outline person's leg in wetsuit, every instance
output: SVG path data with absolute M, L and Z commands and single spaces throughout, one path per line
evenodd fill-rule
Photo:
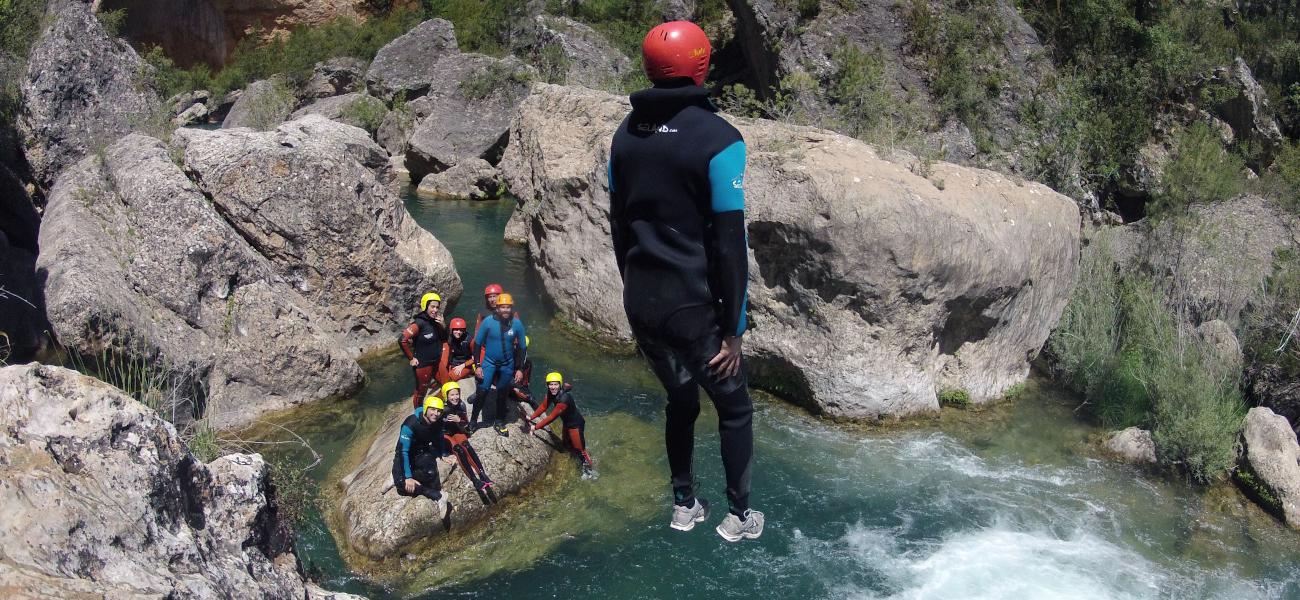
M 436 365 L 426 365 L 428 366 L 412 367 L 412 370 L 415 381 L 415 389 L 412 396 L 412 401 L 413 407 L 419 407 L 430 389 L 435 383 L 435 379 Z
M 593 462 L 586 449 L 585 438 L 585 424 L 580 424 L 572 427 L 565 427 L 563 432 L 566 443 L 571 449 L 581 460 L 584 467 L 590 468 L 593 466 Z
M 509 435 L 505 431 L 505 422 L 512 416 L 506 411 L 507 399 L 513 396 L 511 383 L 514 371 L 513 363 L 496 364 L 489 360 L 485 360 L 482 365 L 484 376 L 483 386 L 488 387 L 483 397 L 483 422 L 492 424 L 500 435 Z
M 424 496 L 437 502 L 442 499 L 441 489 L 437 466 L 437 459 L 432 454 L 424 453 L 411 458 L 412 478 L 419 483 L 414 493 L 407 493 L 402 486 L 395 486 L 396 491 L 402 496 Z

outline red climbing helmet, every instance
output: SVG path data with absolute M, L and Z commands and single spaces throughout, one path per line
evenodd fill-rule
M 499 284 L 493 283 L 486 286 L 484 290 L 484 296 L 495 294 L 500 295 L 504 290 Z
M 646 75 L 652 82 L 684 77 L 692 79 L 696 85 L 702 85 L 707 74 L 711 52 L 711 46 L 706 34 L 696 25 L 688 21 L 672 21 L 653 27 L 643 41 L 643 61 Z
M 459 329 L 463 330 L 467 328 L 467 323 L 463 318 L 457 317 L 450 320 L 450 329 L 455 330 Z

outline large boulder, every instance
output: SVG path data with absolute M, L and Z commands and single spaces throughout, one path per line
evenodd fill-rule
M 306 98 L 323 98 L 365 90 L 365 73 L 368 66 L 366 62 L 360 59 L 349 57 L 337 57 L 318 63 L 314 66 L 313 75 L 302 87 L 301 95 Z
M 1294 529 L 1300 529 L 1300 445 L 1295 432 L 1285 418 L 1264 407 L 1255 407 L 1248 411 L 1243 432 L 1244 444 L 1244 464 L 1237 471 L 1236 478 L 1249 494 L 1276 514 Z
M 22 107 L 17 120 L 19 131 L 24 141 L 26 157 L 36 181 L 43 187 L 49 188 L 63 169 L 77 162 L 84 156 L 163 115 L 162 109 L 151 82 L 151 69 L 128 44 L 109 36 L 87 2 L 68 0 L 50 3 L 40 36 L 32 47 L 25 76 L 20 83 Z
M 1148 465 L 1155 465 L 1158 461 L 1153 437 L 1150 431 L 1134 427 L 1129 428 L 1113 433 L 1103 442 L 1103 448 L 1110 454 L 1127 462 Z
M 106 383 L 62 368 L 31 364 L 0 368 L 0 414 L 7 425 L 0 433 L 0 550 L 0 586 L 8 597 L 221 598 L 329 598 L 332 594 L 306 582 L 294 556 L 292 536 L 281 522 L 267 464 L 259 454 L 230 454 L 204 465 L 188 452 L 171 424 Z M 340 600 L 356 596 L 332 595 Z
M 495 199 L 501 197 L 504 187 L 499 169 L 481 159 L 475 158 L 463 162 L 444 171 L 428 175 L 421 180 L 417 189 L 418 195 L 439 199 L 458 199 L 481 200 Z
M 269 261 L 274 272 L 302 295 L 325 322 L 334 322 L 353 352 L 390 346 L 423 292 L 437 289 L 447 303 L 454 304 L 463 289 L 449 251 L 410 217 L 397 193 L 387 155 L 363 130 L 310 114 L 266 133 L 243 129 L 212 131 L 189 130 L 179 137 L 185 169 L 194 176 L 204 194 L 244 240 Z
M 1201 80 L 1195 88 L 1198 92 L 1213 87 L 1227 91 L 1207 95 L 1218 96 L 1212 106 L 1205 107 L 1229 125 L 1237 142 L 1250 145 L 1265 157 L 1271 157 L 1283 144 L 1285 140 L 1269 106 L 1266 92 L 1253 76 L 1251 70 L 1242 57 L 1236 57 L 1231 67 L 1218 67 L 1210 76 Z M 1256 163 L 1254 167 L 1266 166 L 1267 162 L 1263 165 Z
M 750 153 L 747 175 L 747 216 L 751 261 L 749 291 L 752 329 L 745 338 L 753 381 L 784 393 L 835 417 L 876 418 L 937 410 L 937 390 L 965 389 L 976 403 L 995 398 L 1028 375 L 1028 360 L 1038 352 L 1065 306 L 1078 274 L 1079 215 L 1075 203 L 1042 185 L 944 163 L 925 164 L 906 154 L 886 154 L 861 142 L 825 131 L 760 120 L 730 119 L 745 136 Z M 502 165 L 510 191 L 537 208 L 526 211 L 529 254 L 562 318 L 617 340 L 630 340 L 609 234 L 606 165 L 610 137 L 629 107 L 623 98 L 583 89 L 538 84 L 520 107 Z
M 177 127 L 206 122 L 210 112 L 207 104 L 212 100 L 211 93 L 206 90 L 195 90 L 197 91 L 182 92 L 167 100 L 164 104 L 169 110 L 172 125 Z
M 360 463 L 337 482 L 337 500 L 331 507 L 335 538 L 349 550 L 375 563 L 389 562 L 410 552 L 425 549 L 452 531 L 459 531 L 478 523 L 496 512 L 493 500 L 478 494 L 460 468 L 440 464 L 439 470 L 443 491 L 451 506 L 449 514 L 439 514 L 435 503 L 423 497 L 404 497 L 392 490 L 392 463 L 401 423 L 412 410 L 404 399 L 388 413 L 374 438 L 363 446 L 365 453 Z M 501 437 L 488 427 L 473 433 L 471 441 L 487 472 L 494 480 L 493 492 L 497 500 L 518 493 L 545 471 L 555 455 L 558 441 L 548 432 L 525 433 L 512 426 L 509 437 Z
M 160 141 L 133 133 L 66 171 L 52 191 L 41 229 L 41 249 L 36 265 L 45 283 L 47 312 L 59 342 L 85 357 L 117 356 L 119 370 L 147 364 L 149 379 L 170 393 L 158 404 L 177 420 L 206 416 L 215 426 L 237 426 L 251 421 L 264 412 L 351 391 L 359 385 L 364 374 L 334 333 L 341 327 L 281 279 L 273 263 L 255 251 L 222 217 L 202 191 L 185 176 Z
M 531 27 L 525 29 L 515 40 L 515 53 L 537 68 L 542 79 L 550 82 L 577 85 L 613 92 L 622 90 L 624 80 L 633 73 L 633 65 L 629 58 L 611 45 L 603 36 L 586 25 L 565 17 L 542 14 L 534 17 Z
M 498 162 L 505 145 L 511 118 L 520 101 L 528 94 L 528 81 L 533 78 L 534 70 L 513 57 L 501 59 L 475 54 L 460 54 L 453 60 L 442 60 L 435 67 L 437 78 L 427 95 L 427 116 L 415 123 L 406 142 L 406 165 L 413 182 L 417 182 L 427 174 L 442 171 L 469 159 L 480 158 L 494 164 Z
M 244 127 L 259 130 L 269 130 L 283 122 L 293 111 L 296 100 L 292 87 L 286 79 L 279 77 L 273 77 L 268 79 L 253 82 L 240 94 L 231 107 L 222 122 L 222 129 Z
M 381 48 L 372 61 L 366 75 L 366 82 L 372 94 L 389 101 L 399 94 L 410 100 L 426 94 L 432 85 L 438 84 L 437 66 L 441 58 L 459 53 L 453 24 L 443 19 L 432 19 L 424 22 Z
M 317 114 L 329 119 L 364 129 L 373 134 L 380 126 L 389 112 L 384 102 L 363 93 L 348 93 L 320 99 L 292 113 L 289 119 L 294 120 L 310 114 Z

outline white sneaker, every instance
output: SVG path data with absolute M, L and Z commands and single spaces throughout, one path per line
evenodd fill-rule
M 745 510 L 745 517 L 743 521 L 734 514 L 729 512 L 722 522 L 716 528 L 716 532 L 725 540 L 729 542 L 736 542 L 742 539 L 755 539 L 760 536 L 764 528 L 765 518 L 762 512 L 751 510 Z
M 682 531 L 689 531 L 698 523 L 707 519 L 709 512 L 709 505 L 707 501 L 697 498 L 692 506 L 688 506 L 674 505 L 674 509 L 670 526 L 674 529 Z

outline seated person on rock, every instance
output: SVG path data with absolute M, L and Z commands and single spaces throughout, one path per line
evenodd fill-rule
M 456 382 L 474 375 L 474 362 L 470 339 L 467 333 L 467 324 L 464 319 L 457 317 L 450 320 L 450 333 L 443 345 L 437 375 L 439 383 Z
M 415 381 L 415 389 L 412 396 L 412 403 L 416 408 L 429 391 L 434 381 L 446 335 L 443 319 L 439 312 L 441 297 L 436 293 L 430 292 L 423 295 L 420 302 L 420 312 L 413 317 L 412 322 L 402 331 L 399 344 L 413 370 Z
M 558 417 L 563 423 L 563 439 L 567 447 L 582 461 L 583 467 L 589 469 L 593 467 L 593 462 L 585 447 L 585 421 L 571 392 L 572 386 L 564 384 L 562 374 L 558 372 L 551 372 L 546 377 L 547 392 L 537 410 L 527 417 L 527 422 L 524 426 L 524 431 L 528 433 L 533 428 L 540 429 L 547 426 Z M 541 421 L 533 425 L 534 420 L 546 412 L 550 405 L 555 408 Z
M 497 433 L 502 436 L 509 436 L 505 423 L 513 418 L 513 411 L 506 412 L 507 399 L 513 399 L 512 387 L 522 381 L 522 361 L 526 332 L 523 324 L 515 315 L 512 296 L 506 292 L 498 296 L 495 315 L 483 322 L 476 335 L 475 347 L 481 349 L 482 387 L 487 388 L 483 395 L 484 419 L 492 422 Z
M 441 394 L 445 403 L 445 409 L 443 413 L 443 436 L 452 453 L 460 464 L 462 470 L 478 492 L 493 486 L 493 482 L 486 472 L 482 463 L 470 442 L 469 433 L 467 429 L 468 421 L 465 404 L 462 400 L 460 386 L 457 381 L 450 381 L 442 385 Z
M 401 496 L 424 496 L 439 503 L 439 512 L 445 512 L 445 499 L 442 495 L 437 461 L 442 457 L 450 465 L 453 461 L 447 454 L 446 442 L 443 434 L 444 426 L 442 415 L 445 405 L 443 400 L 431 393 L 424 400 L 423 405 L 406 418 L 401 427 L 394 455 L 392 472 L 395 488 Z

